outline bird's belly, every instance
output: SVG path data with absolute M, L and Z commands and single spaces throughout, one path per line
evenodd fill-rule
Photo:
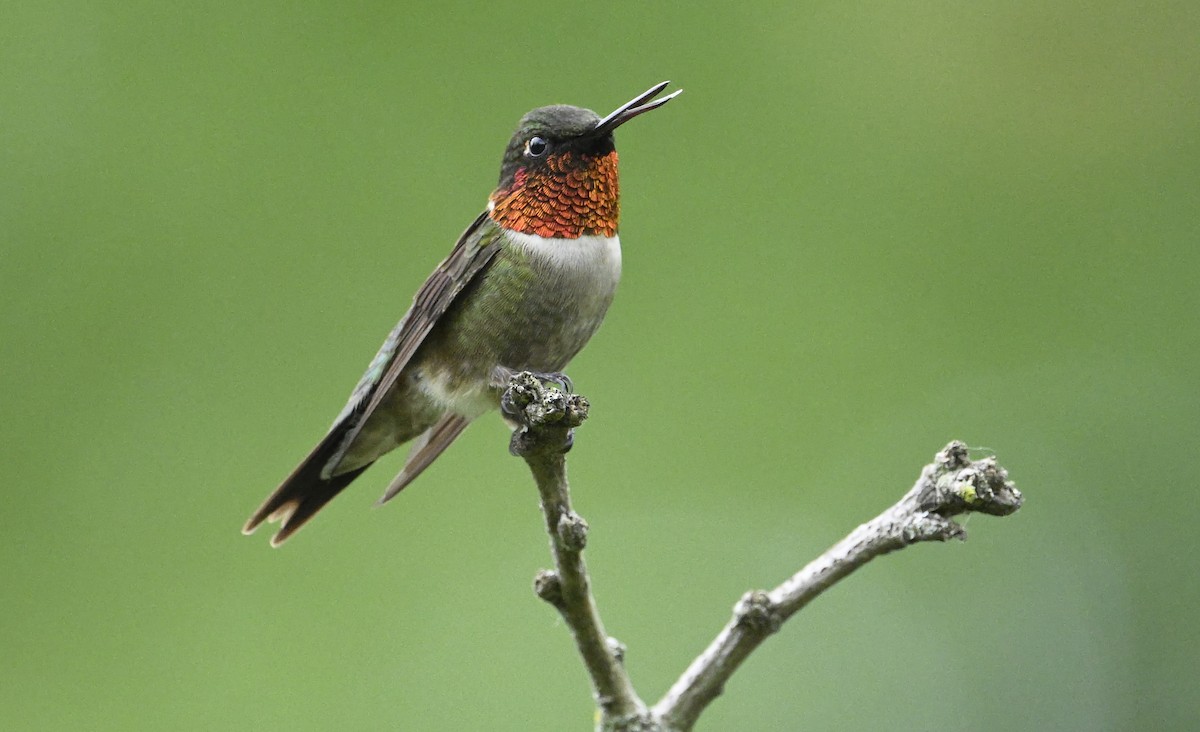
M 558 240 L 506 232 L 511 240 L 487 272 L 461 294 L 432 335 L 417 360 L 422 390 L 450 410 L 472 418 L 498 405 L 499 391 L 493 383 L 495 368 L 548 372 L 561 371 L 598 329 L 613 297 L 620 276 L 620 252 L 617 237 L 582 237 L 570 240 Z

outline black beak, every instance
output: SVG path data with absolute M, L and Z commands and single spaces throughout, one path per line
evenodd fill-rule
M 681 93 L 682 89 L 676 91 L 666 96 L 653 101 L 649 101 L 663 91 L 670 82 L 664 81 L 652 87 L 642 94 L 623 105 L 608 115 L 596 124 L 593 134 L 599 136 L 610 134 L 616 128 L 634 117 L 663 105 Z

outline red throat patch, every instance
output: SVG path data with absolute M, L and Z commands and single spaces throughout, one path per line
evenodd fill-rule
M 546 160 L 547 169 L 529 174 L 525 168 L 518 170 L 510 187 L 496 190 L 491 196 L 490 218 L 506 228 L 522 233 L 551 238 L 576 238 L 586 235 L 614 236 L 617 232 L 619 213 L 617 153 L 613 151 L 601 157 L 573 156 L 569 152 Z

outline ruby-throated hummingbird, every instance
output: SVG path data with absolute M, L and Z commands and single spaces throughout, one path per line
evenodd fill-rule
M 681 90 L 655 100 L 669 83 L 663 81 L 602 119 L 590 110 L 560 104 L 534 109 L 522 118 L 504 154 L 499 181 L 486 206 L 416 294 L 411 307 L 388 336 L 325 437 L 252 515 L 242 531 L 249 534 L 266 519 L 282 523 L 271 544 L 281 544 L 383 454 L 415 439 L 405 465 L 386 490 L 380 502 L 388 501 L 421 473 L 477 417 L 498 405 L 509 374 L 526 370 L 554 379 L 597 330 L 613 297 L 620 273 L 618 173 L 613 131 L 623 123 L 674 98 Z

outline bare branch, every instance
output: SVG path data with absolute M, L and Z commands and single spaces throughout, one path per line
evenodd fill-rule
M 876 557 L 920 542 L 965 539 L 965 530 L 950 518 L 961 513 L 978 512 L 1001 516 L 1015 512 L 1022 504 L 1023 497 L 992 457 L 971 462 L 966 445 L 956 440 L 945 447 L 923 471 L 913 488 L 890 509 L 857 529 L 773 590 L 747 592 L 734 607 L 733 618 L 652 709 L 652 718 L 666 730 L 690 730 L 706 706 L 722 692 L 724 684 L 757 646 L 820 593 Z
M 502 399 L 504 414 L 520 425 L 513 435 L 509 451 L 525 459 L 537 484 L 555 566 L 555 570 L 541 570 L 533 581 L 536 594 L 557 609 L 571 631 L 591 678 L 597 705 L 601 713 L 599 728 L 607 730 L 625 730 L 649 723 L 645 705 L 637 695 L 622 662 L 624 646 L 606 634 L 590 589 L 590 579 L 581 554 L 586 544 L 588 524 L 571 509 L 564 453 L 571 447 L 571 430 L 586 418 L 589 404 L 585 398 L 546 387 L 532 374 L 524 372 L 512 377 Z
M 571 631 L 589 673 L 600 714 L 596 724 L 606 732 L 684 732 L 691 730 L 701 713 L 722 691 L 726 682 L 758 645 L 825 590 L 876 557 L 920 542 L 965 539 L 965 530 L 951 518 L 962 513 L 977 512 L 1000 516 L 1014 513 L 1022 504 L 1023 497 L 992 457 L 971 461 L 965 443 L 951 441 L 924 470 L 914 486 L 892 507 L 857 529 L 773 590 L 747 592 L 735 605 L 732 619 L 655 706 L 648 710 L 634 689 L 623 664 L 624 646 L 606 634 L 590 590 L 590 580 L 582 557 L 589 525 L 571 509 L 564 454 L 572 445 L 571 430 L 587 418 L 588 402 L 582 397 L 546 387 L 535 375 L 525 372 L 512 376 L 502 399 L 502 410 L 517 426 L 509 448 L 527 462 L 537 484 L 556 569 L 539 571 L 533 584 L 537 595 L 558 610 Z

